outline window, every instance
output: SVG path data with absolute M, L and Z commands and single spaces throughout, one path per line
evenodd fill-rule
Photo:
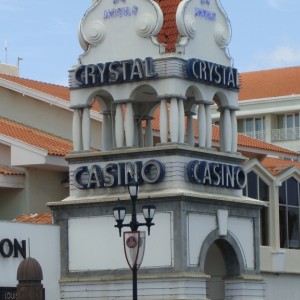
M 254 172 L 252 171 L 247 174 L 247 185 L 244 190 L 244 195 L 249 197 L 263 201 L 269 202 L 269 186 Z M 269 245 L 269 233 L 268 235 L 269 229 L 268 223 L 269 221 L 269 212 L 268 207 L 263 207 L 260 212 L 260 237 L 261 245 Z
M 292 113 L 290 114 L 278 115 L 277 118 L 277 128 L 279 129 L 273 129 L 272 132 L 272 141 L 291 140 L 295 140 L 300 138 L 300 126 L 299 113 Z
M 262 117 L 258 117 L 260 118 L 253 118 L 239 119 L 238 122 L 238 132 L 243 133 L 248 136 L 261 140 L 265 140 L 264 122 L 264 118 Z
M 299 208 L 300 210 L 299 201 L 299 182 L 294 178 L 292 177 L 285 181 L 279 189 L 279 204 L 280 238 L 280 246 L 283 248 L 300 249 L 299 221 Z
M 290 114 L 280 115 L 278 117 L 278 128 L 280 129 L 284 129 L 299 128 L 299 113 L 294 113 Z

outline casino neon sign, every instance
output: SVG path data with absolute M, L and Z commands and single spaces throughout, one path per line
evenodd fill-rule
M 103 166 L 96 164 L 89 167 L 87 166 L 81 166 L 76 169 L 73 174 L 73 180 L 76 187 L 84 190 L 89 189 L 106 188 L 118 186 L 127 186 L 130 181 L 137 178 L 140 185 L 145 184 L 157 184 L 163 181 L 166 174 L 165 165 L 157 160 L 153 159 L 145 162 L 140 161 L 132 162 L 127 162 L 109 163 Z M 215 187 L 222 187 L 230 189 L 243 189 L 246 184 L 246 174 L 241 166 L 214 162 L 196 160 L 192 160 L 187 165 L 186 169 L 188 181 L 193 184 L 207 185 Z

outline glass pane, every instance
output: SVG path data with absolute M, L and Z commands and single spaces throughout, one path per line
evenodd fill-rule
M 260 230 L 261 232 L 260 236 L 261 240 L 261 245 L 266 246 L 267 246 L 269 242 L 268 239 L 268 208 L 264 207 L 261 209 L 260 218 Z
M 259 199 L 265 201 L 269 201 L 269 188 L 267 184 L 261 179 L 259 177 Z
M 248 191 L 248 197 L 255 198 L 253 199 L 258 199 L 258 189 L 257 182 L 258 184 L 257 178 L 258 180 L 256 173 L 252 172 L 248 173 L 247 177 Z
M 280 129 L 284 128 L 284 115 L 279 115 L 278 118 L 278 129 Z
M 288 245 L 287 240 L 287 222 L 286 213 L 286 209 L 284 206 L 280 206 L 279 209 L 280 234 L 280 247 L 283 248 L 287 248 Z
M 287 200 L 288 205 L 297 206 L 299 205 L 298 183 L 297 180 L 294 178 L 289 178 L 287 181 Z
M 289 244 L 289 248 L 299 248 L 300 246 L 299 227 L 299 210 L 295 208 L 289 208 L 288 211 L 288 230 Z
M 255 131 L 262 131 L 262 119 L 260 118 L 256 118 L 255 121 Z
M 242 132 L 244 132 L 244 128 L 243 123 L 244 125 L 244 120 L 243 119 L 239 119 L 237 120 L 238 132 L 244 133 Z
M 247 118 L 246 121 L 246 132 L 253 132 L 254 130 L 254 125 L 252 117 L 251 119 Z
M 282 204 L 286 204 L 286 182 L 284 182 L 283 181 L 282 186 L 279 187 L 279 203 Z
M 299 128 L 300 126 L 299 117 L 299 113 L 296 113 L 295 116 L 295 127 Z
M 293 128 L 294 126 L 294 116 L 292 115 L 287 115 L 286 118 L 286 128 Z

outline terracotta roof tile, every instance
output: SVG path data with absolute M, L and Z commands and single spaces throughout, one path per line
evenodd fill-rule
M 35 214 L 23 214 L 19 216 L 14 220 L 15 222 L 24 223 L 29 223 L 48 224 L 52 224 L 52 217 L 51 213 L 37 213 Z
M 23 176 L 24 176 L 24 172 L 22 172 L 20 171 L 7 166 L 0 166 L 0 174 L 7 175 Z
M 47 151 L 49 155 L 59 156 L 63 156 L 72 150 L 72 142 L 70 141 L 56 136 L 25 125 L 0 117 L 0 134 L 1 134 L 26 143 Z
M 277 69 L 250 72 L 240 74 L 241 87 L 239 95 L 239 100 L 244 100 L 277 97 L 297 94 L 300 95 L 300 66 L 296 67 Z
M 273 144 L 264 142 L 256 139 L 254 138 L 249 137 L 242 134 L 238 134 L 238 146 L 242 147 L 246 147 L 260 149 L 268 151 L 274 152 L 291 155 L 297 156 L 299 155 L 297 152 L 284 148 L 277 146 Z
M 297 167 L 300 171 L 300 162 L 286 160 L 274 158 L 266 157 L 268 158 L 265 158 L 261 161 L 265 168 L 269 170 L 269 172 L 273 174 L 273 175 L 277 175 L 281 173 L 287 169 L 293 167 Z
M 178 30 L 176 24 L 176 14 L 177 8 L 181 0 L 156 0 L 156 1 L 160 6 L 163 12 L 164 18 L 164 23 L 162 28 L 158 36 L 158 38 L 159 42 L 165 44 L 166 46 L 166 50 L 169 54 L 171 51 L 171 53 L 175 51 L 175 46 L 177 42 L 178 38 Z
M 69 102 L 70 100 L 70 92 L 68 87 L 51 84 L 22 78 L 3 74 L 0 74 L 0 78 L 10 81 L 28 88 L 33 89 L 40 92 L 56 97 Z

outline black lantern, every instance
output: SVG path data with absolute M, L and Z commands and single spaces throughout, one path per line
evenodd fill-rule
M 152 222 L 152 221 L 154 217 L 156 209 L 157 208 L 153 205 L 144 205 L 142 211 L 143 209 L 143 214 L 146 221 L 146 225 L 148 228 L 148 235 L 150 235 L 150 227 L 155 224 L 153 223 Z
M 117 223 L 118 224 L 114 226 L 118 228 L 119 228 L 119 234 L 121 238 L 121 231 L 122 225 L 126 215 L 126 210 L 124 206 L 119 205 L 113 209 L 115 219 Z M 120 203 L 120 200 L 119 201 Z

